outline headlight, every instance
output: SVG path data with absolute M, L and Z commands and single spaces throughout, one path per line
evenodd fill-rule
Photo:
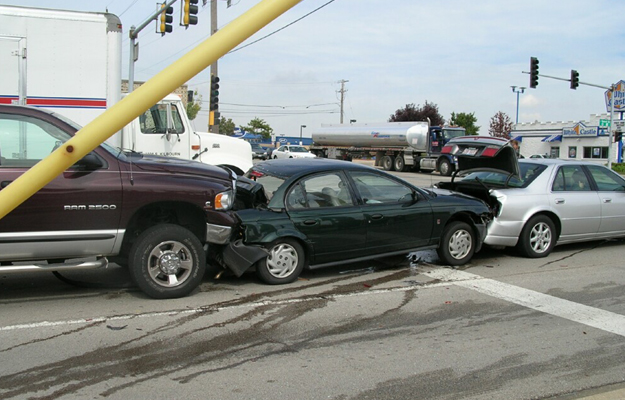
M 215 201 L 214 205 L 216 210 L 227 210 L 231 209 L 234 203 L 234 194 L 232 190 L 229 190 L 224 192 L 218 193 L 215 197 Z

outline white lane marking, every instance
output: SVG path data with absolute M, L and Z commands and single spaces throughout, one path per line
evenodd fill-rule
M 470 273 L 448 269 L 438 269 L 425 273 L 430 277 L 472 290 L 535 310 L 563 318 L 625 337 L 625 316 L 596 308 L 591 307 L 538 292 L 486 278 Z

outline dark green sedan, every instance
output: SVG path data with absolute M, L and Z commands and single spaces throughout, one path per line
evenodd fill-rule
M 491 217 L 489 206 L 476 198 L 446 190 L 418 188 L 388 173 L 356 163 L 318 158 L 274 160 L 258 163 L 243 177 L 238 179 L 235 209 L 240 220 L 239 231 L 224 251 L 222 262 L 239 276 L 254 265 L 261 280 L 270 284 L 292 283 L 305 268 L 315 269 L 345 263 L 408 253 L 416 250 L 437 249 L 440 259 L 449 266 L 466 264 L 481 246 L 485 233 L 485 227 Z

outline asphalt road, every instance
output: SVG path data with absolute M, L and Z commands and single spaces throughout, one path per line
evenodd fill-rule
M 169 399 L 507 399 L 622 399 L 625 358 L 625 293 L 624 240 L 613 240 L 558 247 L 548 258 L 535 260 L 519 258 L 507 250 L 485 249 L 461 270 L 442 266 L 434 252 L 417 252 L 412 263 L 405 256 L 305 273 L 299 281 L 285 286 L 262 285 L 251 272 L 239 279 L 226 275 L 217 280 L 207 277 L 197 291 L 182 300 L 153 301 L 131 286 L 126 271 L 114 266 L 106 270 L 65 274 L 82 286 L 69 285 L 45 273 L 0 276 L 0 399 L 117 399 L 140 398 Z M 430 179 L 434 175 L 412 174 L 411 180 Z

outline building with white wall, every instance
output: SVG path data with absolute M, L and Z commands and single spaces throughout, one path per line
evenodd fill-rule
M 522 123 L 516 124 L 511 132 L 510 137 L 519 141 L 520 147 L 520 154 L 525 157 L 538 154 L 554 158 L 595 161 L 604 165 L 608 160 L 608 150 L 612 162 L 622 162 L 622 143 L 609 143 L 609 130 L 599 121 L 611 119 L 609 114 L 591 114 L 589 121 L 571 121 Z M 614 113 L 614 119 L 621 119 L 620 113 Z

